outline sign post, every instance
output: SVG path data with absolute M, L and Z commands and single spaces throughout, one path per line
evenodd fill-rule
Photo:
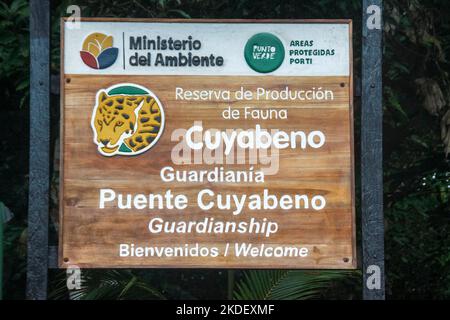
M 384 230 L 383 207 L 382 131 L 382 14 L 382 0 L 363 0 L 363 23 L 362 28 L 363 32 L 362 51 L 362 101 L 361 124 L 361 180 L 362 192 L 361 207 L 363 263 L 363 298 L 369 300 L 385 299 L 384 258 Z
M 66 160 L 62 164 L 61 206 L 60 265 L 64 268 L 74 264 L 87 267 L 164 267 L 355 268 L 352 103 L 351 24 L 341 20 L 327 23 L 347 26 L 348 53 L 332 40 L 320 43 L 323 47 L 314 49 L 327 57 L 333 48 L 338 52 L 339 61 L 325 65 L 335 73 L 325 75 L 314 65 L 324 57 L 304 57 L 312 51 L 305 47 L 317 45 L 313 31 L 300 39 L 289 39 L 289 30 L 281 32 L 269 21 L 261 21 L 268 30 L 249 35 L 240 60 L 229 74 L 223 71 L 229 62 L 236 63 L 236 58 L 224 59 L 239 37 L 218 40 L 206 48 L 210 55 L 191 56 L 183 54 L 205 49 L 205 39 L 189 36 L 169 45 L 180 55 L 160 56 L 159 64 L 189 65 L 185 74 L 170 68 L 148 72 L 161 48 L 161 41 L 153 53 L 139 46 L 157 46 L 157 41 L 133 35 L 129 29 L 110 37 L 111 30 L 103 27 L 88 34 L 75 36 L 79 40 L 65 45 L 64 50 L 78 54 L 84 69 L 78 73 L 72 61 L 62 71 L 62 105 L 63 117 L 62 142 Z M 384 299 L 384 264 L 382 202 L 381 131 L 381 1 L 363 0 L 363 24 L 362 199 L 364 299 Z M 30 178 L 27 295 L 28 299 L 46 299 L 48 258 L 49 122 L 49 58 L 50 11 L 49 1 L 30 1 L 31 60 L 30 91 Z M 251 172 L 254 180 L 234 188 L 226 179 L 218 183 L 200 172 L 217 163 L 215 146 L 225 148 L 235 134 L 246 132 L 241 138 L 241 145 L 224 155 L 234 157 L 233 169 L 226 160 L 224 170 Z M 332 92 L 332 103 L 315 97 L 306 103 L 276 101 L 282 95 L 318 85 L 324 94 Z M 301 148 L 261 148 L 268 140 L 260 140 L 256 159 L 248 152 L 250 141 L 278 129 L 278 147 L 292 144 L 291 133 L 298 128 L 294 141 Z M 236 246 L 241 241 L 239 232 L 224 236 L 224 227 L 206 219 L 203 229 L 214 235 L 206 237 L 198 231 L 199 217 L 211 218 L 207 210 L 220 220 L 228 219 L 228 227 L 247 233 L 247 247 Z M 163 178 L 161 171 L 171 163 L 175 166 L 195 166 L 193 177 L 179 183 L 175 170 Z M 169 249 L 175 243 L 183 243 L 190 258 L 182 259 Z M 210 93 L 201 93 L 202 89 L 211 87 L 230 92 L 234 99 L 228 100 L 214 90 Z M 197 234 L 188 233 L 183 211 L 187 208 L 193 211 L 190 227 Z M 263 213 L 254 217 L 252 229 L 241 213 Z M 258 119 L 266 109 L 279 117 L 274 119 Z M 168 187 L 184 196 L 175 200 L 174 193 L 157 194 Z M 275 254 L 297 254 L 296 259 L 275 259 Z M 191 139 L 173 147 L 190 128 Z M 195 74 L 201 64 L 219 68 Z M 191 157 L 172 157 L 183 150 L 187 147 Z M 109 72 L 118 66 L 125 72 L 122 77 Z M 251 209 L 242 195 L 254 195 Z M 139 137 L 134 134 L 146 124 L 151 125 Z M 280 206 L 281 218 L 273 213 L 271 206 Z M 291 75 L 282 64 L 287 62 L 294 65 Z M 243 118 L 246 106 L 257 111 Z M 124 116 L 119 107 L 135 108 Z M 300 21 L 278 21 L 279 25 L 294 24 Z M 263 173 L 264 180 L 254 178 L 256 171 Z M 285 109 L 288 115 L 287 122 L 279 112 Z M 124 117 L 112 125 L 112 116 Z M 162 263 L 158 256 L 162 251 L 167 259 Z M 273 99 L 268 92 L 278 92 L 278 98 Z M 159 216 L 151 225 L 149 216 Z M 301 231 L 291 237 L 289 230 Z M 121 128 L 126 124 L 130 127 L 126 133 Z M 173 230 L 169 237 L 160 234 Z M 147 236 L 138 236 L 145 228 Z M 272 253 L 268 257 L 267 240 Z M 162 36 L 171 33 L 169 26 Z M 82 224 L 68 232 L 77 222 Z M 205 131 L 211 139 L 205 142 Z M 248 253 L 236 257 L 238 251 Z M 204 197 L 195 197 L 201 190 Z M 315 21 L 319 26 L 327 21 Z M 175 223 L 165 225 L 165 219 Z M 217 176 L 224 173 L 218 168 Z
M 49 151 L 50 127 L 50 8 L 48 0 L 41 1 L 33 0 L 30 3 L 30 126 L 29 188 L 28 223 L 27 274 L 27 298 L 34 300 L 43 300 L 47 298 L 48 247 L 49 182 L 50 184 L 49 173 L 50 164 Z

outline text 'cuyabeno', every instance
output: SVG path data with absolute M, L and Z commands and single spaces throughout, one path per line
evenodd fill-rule
M 266 129 L 261 129 L 260 125 L 256 125 L 255 129 L 245 130 L 234 130 L 230 129 L 223 131 L 212 129 L 204 130 L 203 126 L 195 124 L 186 131 L 185 138 L 185 142 L 190 149 L 195 150 L 199 150 L 205 148 L 212 150 L 221 149 L 224 147 L 224 154 L 227 155 L 236 147 L 242 149 L 268 149 L 273 147 L 277 149 L 298 148 L 305 149 L 308 147 L 315 149 L 322 147 L 325 143 L 326 137 L 322 131 L 316 130 L 308 132 L 300 131 L 295 131 L 287 132 L 282 130 L 274 129 L 269 133 Z

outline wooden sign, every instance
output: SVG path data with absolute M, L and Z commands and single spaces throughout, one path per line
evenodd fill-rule
M 260 268 L 351 269 L 356 267 L 354 209 L 354 195 L 351 20 L 302 21 L 242 20 L 154 20 L 84 19 L 79 28 L 73 28 L 70 21 L 62 21 L 62 136 L 60 259 L 61 268 L 76 265 L 80 267 Z

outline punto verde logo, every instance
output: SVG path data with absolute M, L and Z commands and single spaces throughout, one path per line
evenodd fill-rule
M 268 73 L 278 69 L 284 60 L 285 52 L 283 44 L 278 37 L 269 33 L 258 33 L 251 37 L 247 42 L 244 50 L 244 54 L 246 61 L 251 68 L 256 71 L 262 73 Z

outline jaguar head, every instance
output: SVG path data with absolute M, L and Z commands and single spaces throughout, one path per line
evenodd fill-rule
M 136 123 L 138 111 L 143 106 L 144 97 L 121 95 L 108 96 L 105 91 L 101 91 L 97 96 L 97 101 L 92 120 L 92 127 L 95 128 L 96 143 L 99 149 L 105 154 L 113 154 L 120 146 L 124 139 L 133 135 L 136 129 Z

